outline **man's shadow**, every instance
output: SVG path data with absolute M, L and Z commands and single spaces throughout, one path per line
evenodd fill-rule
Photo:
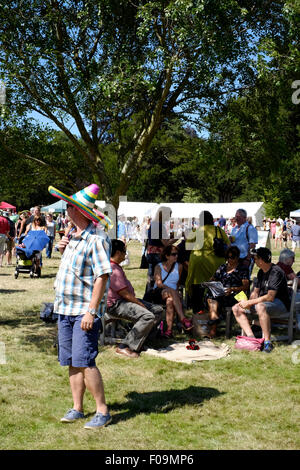
M 128 401 L 120 404 L 116 402 L 109 405 L 110 410 L 118 411 L 121 410 L 127 410 L 124 412 L 120 411 L 119 413 L 113 414 L 113 423 L 115 424 L 120 421 L 124 421 L 142 413 L 146 414 L 153 413 L 166 413 L 180 407 L 187 405 L 197 405 L 202 406 L 203 402 L 222 395 L 223 393 L 214 388 L 206 387 L 199 387 L 191 386 L 185 389 L 176 389 L 139 393 L 134 391 L 127 394 Z

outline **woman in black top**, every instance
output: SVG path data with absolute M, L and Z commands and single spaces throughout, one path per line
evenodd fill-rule
M 236 245 L 228 248 L 225 255 L 226 263 L 221 265 L 217 270 L 211 280 L 221 282 L 225 291 L 225 295 L 215 298 L 209 293 L 207 301 L 208 303 L 211 329 L 210 332 L 210 337 L 214 337 L 216 333 L 216 325 L 219 319 L 219 312 L 222 307 L 230 307 L 239 302 L 234 298 L 240 291 L 247 291 L 249 287 L 249 270 L 239 263 L 240 250 Z

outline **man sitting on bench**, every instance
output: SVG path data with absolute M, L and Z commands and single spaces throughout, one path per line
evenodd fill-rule
M 258 315 L 259 321 L 264 337 L 264 352 L 270 353 L 274 349 L 270 340 L 271 332 L 271 324 L 270 317 L 277 317 L 287 312 L 290 307 L 290 302 L 287 282 L 285 274 L 281 268 L 271 262 L 271 251 L 267 248 L 261 247 L 256 250 L 252 250 L 255 262 L 259 269 L 257 276 L 257 283 L 251 295 L 249 300 L 244 300 L 233 306 L 232 310 L 237 321 L 248 337 L 254 336 L 248 319 L 244 310 L 249 309 Z
M 136 298 L 133 286 L 127 278 L 123 269 L 120 265 L 125 260 L 126 251 L 126 247 L 123 241 L 119 240 L 112 240 L 111 262 L 112 272 L 110 279 L 110 285 L 107 298 L 107 313 L 108 317 L 117 318 L 121 320 L 127 320 L 134 323 L 133 327 L 122 342 L 116 349 L 116 353 L 131 358 L 137 358 L 147 337 L 155 325 L 157 325 L 161 320 L 163 309 L 161 306 L 152 304 L 143 300 Z

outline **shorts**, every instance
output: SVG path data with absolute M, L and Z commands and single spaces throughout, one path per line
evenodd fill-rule
M 98 354 L 98 343 L 100 331 L 102 324 L 100 318 L 95 317 L 93 327 L 91 331 L 85 331 L 81 329 L 81 322 L 83 315 L 72 316 L 58 314 L 58 359 L 61 366 L 71 366 L 79 368 L 94 367 L 96 366 L 95 360 Z
M 10 254 L 15 245 L 14 239 L 7 239 L 6 243 L 7 249 L 7 250 Z
M 300 248 L 300 240 L 295 240 L 297 241 L 292 240 L 292 249 Z
M 279 317 L 287 313 L 287 309 L 283 302 L 279 299 L 275 298 L 273 302 L 261 302 L 265 305 L 266 309 L 266 310 L 270 317 Z M 256 306 L 255 304 L 252 308 L 251 306 L 251 312 L 256 313 Z
M 6 236 L 4 234 L 0 234 L 0 254 L 4 254 L 6 250 Z

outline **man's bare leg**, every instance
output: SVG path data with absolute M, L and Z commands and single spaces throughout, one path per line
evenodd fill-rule
M 269 341 L 271 336 L 271 323 L 269 314 L 267 313 L 265 305 L 263 303 L 257 305 L 256 310 L 257 313 L 259 318 L 259 322 L 262 330 L 265 341 Z
M 72 366 L 69 366 L 69 377 L 71 390 L 73 399 L 74 409 L 80 412 L 83 412 L 83 399 L 86 387 L 85 386 L 83 369 L 79 368 L 76 368 Z
M 237 304 L 232 307 L 232 309 L 233 313 L 237 321 L 248 337 L 254 337 L 249 321 L 245 313 L 245 310 L 241 308 L 238 304 Z
M 108 410 L 105 399 L 104 387 L 102 377 L 99 370 L 96 366 L 94 367 L 83 368 L 84 382 L 86 387 L 90 392 L 96 401 L 97 413 L 99 412 L 105 415 L 108 413 Z

